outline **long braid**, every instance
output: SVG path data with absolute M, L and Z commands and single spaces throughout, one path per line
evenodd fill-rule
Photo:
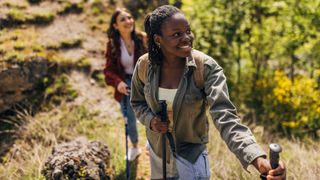
M 147 34 L 148 40 L 148 44 L 149 58 L 152 64 L 160 64 L 163 58 L 163 54 L 161 50 L 154 41 L 154 35 L 162 35 L 161 31 L 161 27 L 164 22 L 170 17 L 177 13 L 181 13 L 181 11 L 177 8 L 173 6 L 169 5 L 166 5 L 159 7 L 146 17 L 145 22 L 144 20 L 145 31 Z

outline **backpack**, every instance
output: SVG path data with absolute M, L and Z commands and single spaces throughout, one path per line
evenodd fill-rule
M 192 53 L 192 55 L 195 61 L 197 68 L 196 67 L 193 73 L 193 77 L 195 81 L 196 86 L 200 89 L 203 89 L 204 87 L 204 61 L 207 57 L 205 54 L 199 51 L 195 50 L 193 50 Z M 146 54 L 142 56 L 139 63 L 139 68 L 138 75 L 139 79 L 143 82 L 147 79 L 147 75 L 148 67 L 150 63 L 150 61 L 148 58 L 148 54 Z M 189 56 L 188 58 L 190 58 Z

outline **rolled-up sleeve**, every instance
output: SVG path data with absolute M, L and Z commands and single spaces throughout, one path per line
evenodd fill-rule
M 146 101 L 144 93 L 144 82 L 141 81 L 139 77 L 138 72 L 141 64 L 141 59 L 138 61 L 133 74 L 131 85 L 131 105 L 136 116 L 141 123 L 146 126 L 146 128 L 150 129 L 150 124 L 151 120 L 156 116 L 154 114 L 149 107 Z
M 240 161 L 242 165 L 245 169 L 252 163 L 252 161 L 258 157 L 262 156 L 266 157 L 266 153 L 262 149 L 256 142 L 255 138 L 250 130 L 247 126 L 241 124 L 235 107 L 230 100 L 227 87 L 226 78 L 221 67 L 212 59 L 206 61 L 204 75 L 205 82 L 204 87 L 208 102 L 210 115 L 211 115 L 215 126 L 219 131 L 222 138 L 224 140 L 228 147 L 236 156 Z

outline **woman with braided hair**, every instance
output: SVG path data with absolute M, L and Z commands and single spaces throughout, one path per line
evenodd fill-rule
M 106 55 L 105 53 L 106 61 L 106 65 L 104 71 L 105 76 L 105 80 L 107 84 L 113 86 L 115 89 L 114 97 L 120 104 L 123 115 L 127 118 L 128 124 L 128 133 L 133 147 L 129 149 L 128 154 L 128 159 L 133 160 L 142 152 L 138 147 L 138 136 L 135 117 L 130 104 L 130 91 L 131 79 L 134 68 L 135 65 L 139 56 L 146 52 L 146 46 L 143 41 L 146 41 L 146 36 L 142 32 L 135 30 L 134 20 L 131 14 L 128 10 L 123 8 L 124 9 L 118 9 L 112 14 L 109 27 L 107 31 L 108 40 L 107 44 Z
M 162 179 L 162 134 L 169 132 L 173 138 L 173 147 L 169 141 L 166 148 L 170 151 L 170 156 L 167 156 L 167 179 L 180 179 L 184 180 L 193 179 L 210 179 L 210 171 L 206 145 L 208 141 L 208 120 L 206 114 L 207 107 L 216 127 L 219 131 L 222 138 L 241 163 L 245 169 L 252 163 L 260 173 L 267 174 L 267 179 L 285 179 L 285 167 L 281 161 L 278 168 L 272 170 L 269 162 L 266 158 L 266 154 L 257 143 L 251 131 L 245 126 L 241 124 L 235 108 L 229 98 L 226 80 L 222 69 L 215 60 L 199 51 L 192 49 L 193 37 L 189 23 L 182 12 L 174 6 L 164 5 L 156 9 L 146 17 L 144 24 L 148 39 L 148 47 L 149 53 L 140 57 L 134 71 L 132 80 L 131 101 L 132 107 L 138 119 L 146 128 L 146 134 L 150 147 L 151 179 Z M 160 110 L 159 101 L 164 99 L 167 103 L 168 119 L 163 123 L 158 115 Z M 197 85 L 197 79 L 194 73 L 202 71 L 196 68 L 202 68 L 203 87 Z

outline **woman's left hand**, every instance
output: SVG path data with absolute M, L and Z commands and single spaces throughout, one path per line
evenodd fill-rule
M 252 164 L 253 164 L 258 171 L 262 174 L 266 175 L 267 180 L 285 180 L 286 178 L 286 171 L 285 164 L 281 161 L 279 161 L 279 165 L 276 169 L 272 169 L 271 166 L 270 162 L 266 159 L 261 157 L 259 157 L 255 159 Z
M 123 94 L 127 96 L 128 96 L 130 92 L 129 87 L 125 82 L 122 81 L 118 84 L 117 89 L 118 91 Z

